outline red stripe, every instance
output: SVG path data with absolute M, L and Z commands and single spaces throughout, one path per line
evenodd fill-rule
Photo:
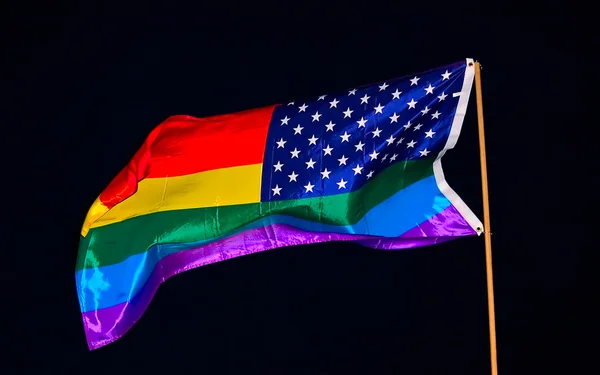
M 200 118 L 184 115 L 170 117 L 151 132 L 142 146 L 123 170 L 117 175 L 100 196 L 101 202 L 109 208 L 122 201 L 136 192 L 138 182 L 145 178 L 155 178 L 180 176 L 210 170 L 253 164 L 262 163 L 270 121 L 275 105 L 263 108 L 250 110 L 233 114 L 222 115 L 205 118 Z

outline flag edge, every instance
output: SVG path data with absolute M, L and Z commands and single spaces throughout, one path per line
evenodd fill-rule
M 461 132 L 468 105 L 474 79 L 475 72 L 474 67 L 474 60 L 467 57 L 462 87 L 460 93 L 455 115 L 451 127 L 446 144 L 433 163 L 433 169 L 437 184 L 440 190 L 464 218 L 477 234 L 481 235 L 484 231 L 483 225 L 481 221 L 457 193 L 451 188 L 446 179 L 443 171 L 442 162 L 442 158 L 447 151 L 455 147 Z

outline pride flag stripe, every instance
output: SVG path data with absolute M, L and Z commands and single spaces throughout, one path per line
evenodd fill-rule
M 260 202 L 260 191 L 262 164 L 249 165 L 211 170 L 183 176 L 164 178 L 148 178 L 139 182 L 137 192 L 96 220 L 91 226 L 93 228 L 116 223 L 135 217 L 165 211 L 256 203 Z M 245 189 L 239 189 L 242 185 Z
M 88 234 L 82 238 L 80 246 L 87 249 L 86 257 L 78 257 L 76 269 L 93 268 L 118 263 L 133 255 L 145 252 L 155 243 L 169 243 L 190 242 L 218 237 L 248 223 L 269 215 L 282 214 L 333 225 L 346 225 L 355 223 L 369 210 L 403 188 L 426 177 L 433 175 L 432 159 L 425 159 L 394 164 L 385 170 L 360 189 L 350 193 L 288 201 L 266 202 L 251 204 L 156 212 L 151 214 L 135 217 L 118 223 L 92 228 Z M 155 233 L 162 233 L 158 238 Z M 122 205 L 128 204 L 126 200 Z M 105 218 L 100 218 L 99 223 Z
M 267 107 L 205 118 L 197 118 L 190 116 L 178 116 L 170 118 L 161 125 L 161 131 L 151 148 L 151 167 L 147 178 L 157 178 L 181 176 L 209 170 L 262 163 L 266 145 L 266 140 L 273 111 L 275 106 Z

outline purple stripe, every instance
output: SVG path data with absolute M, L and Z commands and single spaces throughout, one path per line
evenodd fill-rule
M 148 306 L 160 284 L 172 276 L 197 267 L 241 256 L 287 246 L 302 245 L 334 241 L 352 241 L 371 248 L 397 250 L 431 245 L 462 237 L 476 234 L 456 209 L 451 206 L 397 238 L 383 238 L 360 235 L 306 232 L 287 225 L 275 225 L 249 230 L 195 249 L 187 250 L 169 255 L 160 261 L 146 284 L 134 298 L 128 302 L 96 311 L 90 311 L 82 314 L 89 348 L 94 349 L 104 346 L 123 336 L 141 317 Z

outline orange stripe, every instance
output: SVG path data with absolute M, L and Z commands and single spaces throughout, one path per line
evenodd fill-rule
M 271 106 L 237 113 L 215 116 L 202 119 L 184 115 L 170 117 L 153 130 L 133 158 L 100 195 L 99 201 L 110 209 L 136 192 L 140 181 L 146 178 L 158 178 L 180 176 L 216 169 L 262 163 L 270 120 L 275 106 Z

